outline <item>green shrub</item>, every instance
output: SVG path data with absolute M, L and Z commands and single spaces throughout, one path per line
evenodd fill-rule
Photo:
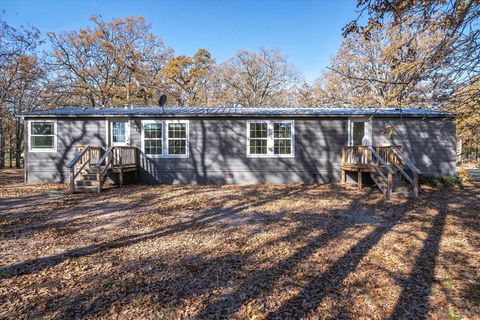
M 433 176 L 423 175 L 420 179 L 420 183 L 424 185 L 428 185 L 433 187 L 450 188 L 459 188 L 463 187 L 462 180 L 458 175 L 452 176 L 437 177 Z

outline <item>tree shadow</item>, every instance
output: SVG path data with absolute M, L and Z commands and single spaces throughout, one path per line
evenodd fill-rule
M 95 244 L 69 250 L 55 255 L 33 259 L 20 263 L 3 267 L 0 267 L 0 272 L 6 274 L 10 277 L 38 272 L 46 268 L 52 267 L 70 258 L 76 258 L 127 246 L 151 239 L 163 237 L 188 230 L 198 230 L 217 221 L 233 216 L 243 210 L 252 206 L 256 206 L 285 197 L 300 194 L 308 188 L 306 186 L 302 188 L 282 190 L 274 194 L 270 194 L 258 197 L 253 200 L 241 202 L 235 206 L 229 207 L 212 207 L 205 210 L 196 215 L 191 219 L 185 222 L 180 222 L 164 228 L 158 228 L 149 232 L 125 236 L 116 239 L 105 243 Z M 46 228 L 45 224 L 42 228 Z

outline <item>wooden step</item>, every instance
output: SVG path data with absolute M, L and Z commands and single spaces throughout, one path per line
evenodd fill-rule
M 404 198 L 413 197 L 413 192 L 410 191 L 410 186 L 406 182 L 401 179 L 395 179 L 394 178 L 392 187 L 392 191 L 390 194 L 391 197 L 400 198 Z M 386 183 L 382 180 L 380 178 L 377 174 L 373 173 L 371 173 L 371 177 L 373 181 L 382 192 L 383 194 L 387 195 L 388 188 L 387 183 Z
M 85 193 L 96 192 L 97 190 L 97 186 L 75 186 L 73 190 L 74 193 Z
M 95 180 L 96 182 L 97 178 L 96 174 L 81 174 L 82 181 L 83 180 Z
M 98 184 L 97 180 L 77 180 L 76 182 L 76 186 L 98 186 Z
M 90 174 L 96 174 L 97 172 L 97 168 L 93 166 L 94 167 L 87 167 L 83 170 L 86 172 Z M 99 166 L 100 170 L 102 170 L 106 167 L 104 166 Z
M 412 192 L 402 192 L 396 191 L 391 193 L 391 197 L 400 198 L 413 198 L 414 196 Z

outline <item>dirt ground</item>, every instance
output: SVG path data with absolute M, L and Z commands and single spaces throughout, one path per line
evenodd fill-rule
M 0 318 L 68 318 L 183 319 L 225 318 L 242 319 L 287 318 L 383 319 L 387 318 L 478 319 L 480 312 L 480 182 L 468 183 L 461 189 L 439 190 L 423 187 L 418 201 L 387 200 L 376 190 L 353 191 L 330 185 L 172 186 L 132 186 L 121 189 L 112 189 L 101 194 L 69 194 L 65 185 L 54 184 L 31 186 L 22 184 L 22 171 L 4 170 L 0 172 Z

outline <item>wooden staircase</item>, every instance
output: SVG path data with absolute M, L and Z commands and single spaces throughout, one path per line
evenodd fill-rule
M 138 160 L 137 148 L 131 147 L 110 147 L 106 150 L 100 147 L 86 146 L 77 146 L 77 154 L 67 166 L 70 171 L 70 188 L 72 192 L 96 192 L 100 193 L 104 187 L 110 175 L 114 173 L 118 173 L 120 186 L 124 185 L 124 173 L 133 171 L 135 175 L 135 181 L 137 180 Z
M 382 192 L 387 197 L 400 197 L 417 198 L 419 189 L 418 178 L 421 172 L 403 153 L 400 146 L 383 146 L 379 147 L 361 146 L 355 146 L 353 147 L 346 147 L 342 148 L 342 183 L 346 183 L 346 173 L 349 171 L 354 171 L 358 173 L 358 178 L 357 185 L 360 190 L 362 187 L 362 178 L 363 172 L 368 172 L 373 182 Z

